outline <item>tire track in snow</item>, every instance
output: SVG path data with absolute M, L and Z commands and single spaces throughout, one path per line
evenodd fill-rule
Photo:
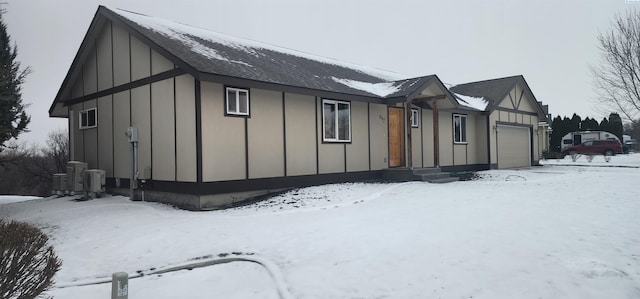
M 290 292 L 277 265 L 268 259 L 254 254 L 234 254 L 231 256 L 226 256 L 213 258 L 208 258 L 187 262 L 162 269 L 157 269 L 145 272 L 137 272 L 129 274 L 129 279 L 134 279 L 146 276 L 163 274 L 167 273 L 206 267 L 235 262 L 248 262 L 255 263 L 263 267 L 267 272 L 275 284 L 278 294 L 281 299 L 293 299 L 294 297 Z M 54 288 L 65 288 L 85 286 L 111 283 L 111 278 L 103 278 L 101 279 L 89 280 L 77 282 L 57 284 Z

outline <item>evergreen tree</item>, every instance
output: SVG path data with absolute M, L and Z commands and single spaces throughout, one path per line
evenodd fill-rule
M 604 131 L 605 131 L 609 132 L 610 128 L 609 127 L 609 122 L 607 118 L 606 117 L 600 122 L 599 126 L 599 130 Z
M 618 113 L 611 113 L 609 116 L 609 128 L 610 128 L 609 132 L 610 132 L 617 136 L 622 143 L 623 141 L 623 126 L 621 118 Z
M 569 126 L 569 131 L 567 132 L 574 132 L 581 131 L 580 126 L 580 125 L 582 121 L 580 116 L 575 113 L 574 113 L 570 121 Z
M 0 105 L 0 152 L 5 146 L 5 142 L 13 138 L 17 138 L 19 134 L 27 131 L 27 126 L 30 122 L 30 118 L 25 111 L 26 106 L 22 103 L 21 86 L 30 71 L 28 67 L 21 70 L 20 63 L 16 60 L 17 54 L 17 47 L 11 44 L 10 36 L 7 32 L 7 27 L 3 20 L 4 9 L 0 7 Z
M 581 130 L 584 131 L 594 130 L 598 130 L 599 126 L 598 122 L 594 119 L 588 117 L 584 119 L 581 124 Z
M 554 118 L 551 125 L 552 131 L 550 135 L 550 150 L 556 152 L 560 152 L 560 147 L 562 139 L 562 137 L 566 134 L 566 130 L 564 127 L 564 123 L 561 117 L 558 114 L 558 116 Z

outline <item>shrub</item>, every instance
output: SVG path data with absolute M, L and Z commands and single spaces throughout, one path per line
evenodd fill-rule
M 60 267 L 62 263 L 55 254 L 52 246 L 47 246 L 48 238 L 41 230 L 27 223 L 14 221 L 6 222 L 0 219 L 0 298 L 5 299 L 14 298 L 18 299 L 37 298 L 53 285 L 53 277 Z
M 546 159 L 564 159 L 565 155 L 565 154 L 559 152 L 549 151 L 543 151 L 543 158 Z

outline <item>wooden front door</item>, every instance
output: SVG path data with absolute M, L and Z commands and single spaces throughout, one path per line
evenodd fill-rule
M 388 118 L 389 134 L 389 167 L 398 167 L 404 165 L 404 126 L 403 109 L 399 108 L 394 108 L 390 107 L 388 110 L 389 117 Z

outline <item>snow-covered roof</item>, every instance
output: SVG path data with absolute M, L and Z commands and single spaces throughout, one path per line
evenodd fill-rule
M 416 83 L 432 76 L 408 79 L 405 75 L 340 61 L 255 41 L 231 36 L 208 30 L 182 24 L 167 20 L 118 9 L 108 10 L 147 38 L 190 66 L 201 72 L 277 84 L 371 97 L 399 97 L 408 95 L 420 86 Z
M 541 106 L 529 88 L 526 81 L 522 75 L 515 76 L 507 77 L 460 84 L 449 88 L 450 91 L 454 93 L 459 100 L 460 104 L 465 106 L 484 111 L 492 111 L 497 108 L 510 91 L 519 83 L 530 96 L 533 105 L 537 107 L 538 115 L 542 117 L 546 117 Z
M 239 86 L 272 88 L 279 86 L 278 90 L 292 90 L 296 92 L 304 90 L 319 91 L 324 95 L 332 92 L 338 97 L 345 95 L 372 98 L 381 101 L 396 101 L 420 95 L 421 90 L 434 83 L 441 87 L 450 100 L 455 102 L 454 98 L 442 83 L 437 76 L 433 75 L 411 78 L 407 76 L 374 68 L 340 61 L 255 41 L 232 36 L 167 20 L 118 9 L 111 9 L 100 6 L 49 111 L 51 117 L 67 117 L 68 112 L 64 105 L 71 99 L 71 86 L 82 72 L 82 64 L 88 57 L 98 35 L 106 22 L 113 22 L 147 44 L 153 49 L 166 57 L 179 68 L 173 71 L 184 71 L 201 80 L 221 81 Z
M 468 96 L 456 93 L 454 93 L 454 94 L 458 100 L 458 103 L 466 107 L 472 108 L 481 111 L 485 111 L 489 102 L 482 97 L 476 97 Z

